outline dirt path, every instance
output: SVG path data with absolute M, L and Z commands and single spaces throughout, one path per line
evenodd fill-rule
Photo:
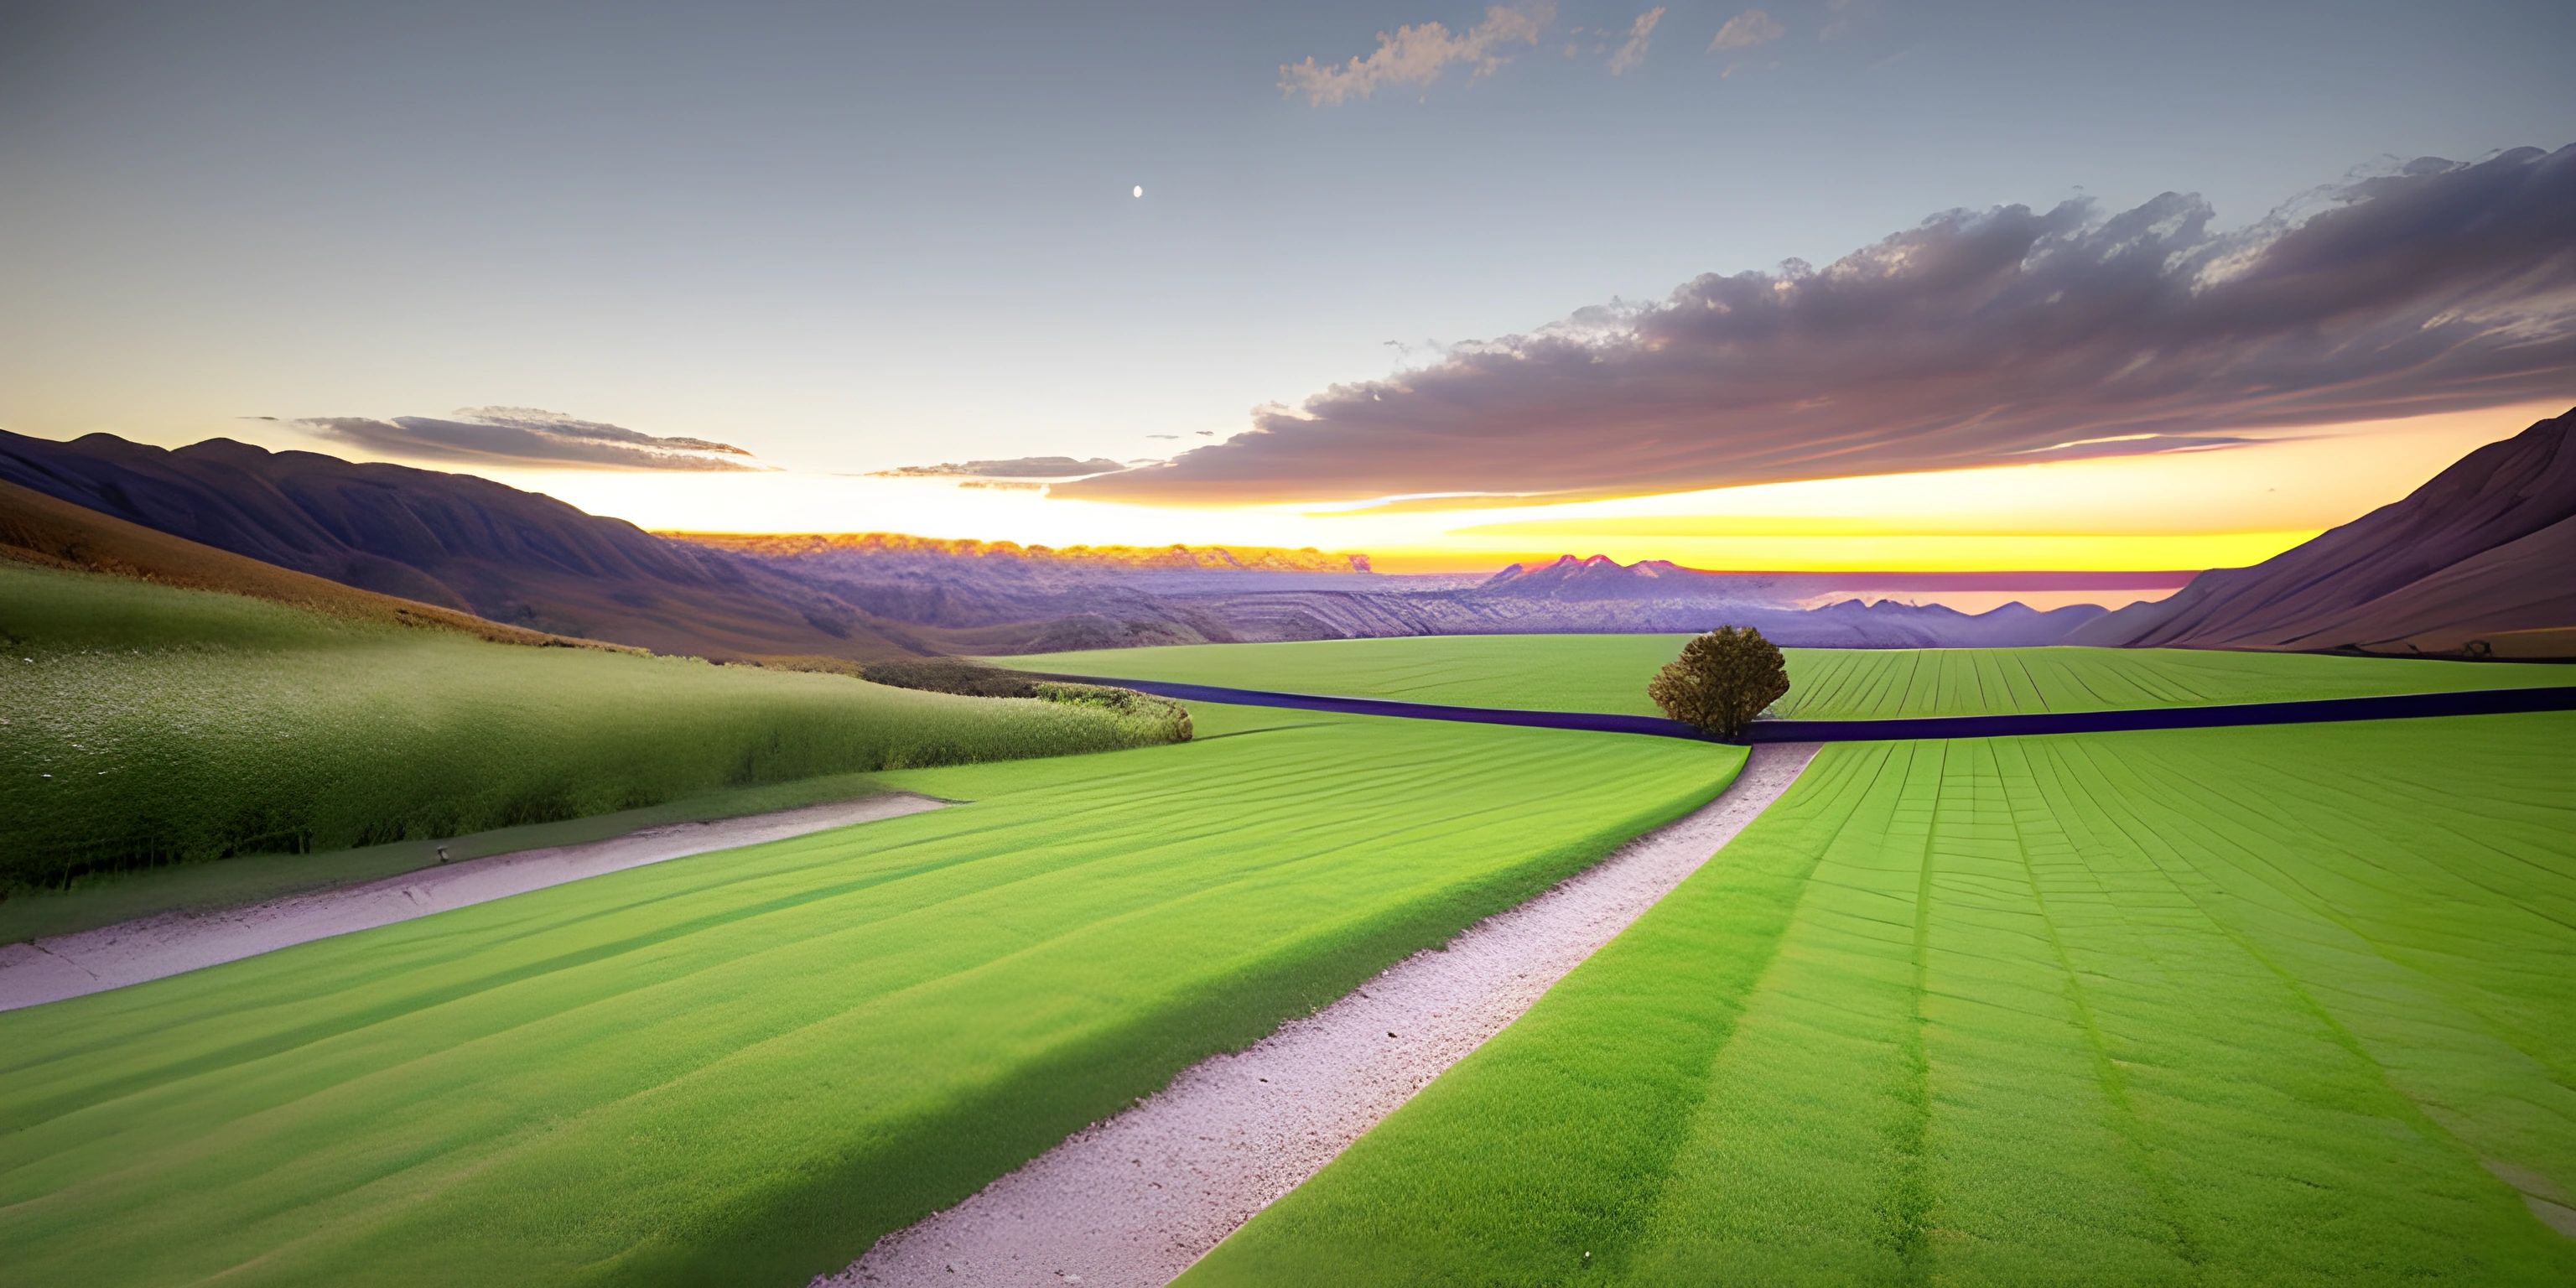
M 427 868 L 359 885 L 308 892 L 214 912 L 166 914 L 37 941 L 0 946 L 0 1012 L 98 992 L 260 954 L 292 945 L 393 923 L 629 868 L 938 808 L 947 802 L 908 793 L 887 794 L 716 821 L 674 823 L 589 843 L 520 851 Z
M 1244 1052 L 1210 1058 L 1181 1073 L 1165 1091 L 1083 1131 L 960 1204 L 881 1240 L 856 1264 L 816 1285 L 1079 1285 L 1125 1288 L 1165 1284 L 1265 1206 L 1301 1183 L 1436 1076 L 1517 1018 L 1547 989 L 1685 879 L 1790 785 L 1818 749 L 1812 744 L 1757 745 L 1737 782 L 1707 807 L 1628 843 L 1610 858 L 1525 904 L 1472 926 L 1443 950 L 1415 954 L 1314 1016 L 1292 1021 Z

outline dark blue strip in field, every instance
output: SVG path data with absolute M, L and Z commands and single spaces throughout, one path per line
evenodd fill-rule
M 1936 739 L 2199 728 L 2484 715 L 2576 710 L 2576 685 L 2387 695 L 2259 703 L 2195 705 L 2123 710 L 1855 720 L 1763 720 L 1742 741 L 1762 743 Z M 1714 740 L 1686 725 L 1660 717 L 1578 712 L 1518 710 L 1247 689 L 1186 683 L 1050 674 L 1049 679 L 1121 687 L 1175 699 L 1339 713 Z

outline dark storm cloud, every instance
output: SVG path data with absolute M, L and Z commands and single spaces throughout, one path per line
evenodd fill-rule
M 875 472 L 870 477 L 999 478 L 1008 479 L 1058 479 L 1123 470 L 1126 463 L 1105 458 L 1077 459 L 1064 456 L 1051 456 L 993 460 L 981 460 L 925 466 L 910 466 Z
M 306 417 L 290 421 L 320 437 L 407 459 L 492 465 L 643 470 L 723 471 L 756 469 L 744 448 L 691 437 L 656 437 L 615 425 L 529 408 L 487 407 L 463 409 L 448 417 L 399 416 L 388 420 L 362 417 Z
M 1539 332 L 1453 348 L 1430 368 L 1324 390 L 1298 408 L 1260 408 L 1251 431 L 1155 465 L 1059 486 L 1057 495 L 1152 502 L 1321 501 L 1457 492 L 1592 496 L 2230 445 L 2239 432 L 2458 410 L 2576 393 L 2576 146 L 2551 153 L 2525 148 L 2466 165 L 2431 159 L 2318 192 L 2248 229 L 2219 235 L 2201 198 L 2170 193 L 2103 219 L 2084 202 L 1944 213 L 1825 268 L 1701 276 L 1655 304 L 1596 306 Z

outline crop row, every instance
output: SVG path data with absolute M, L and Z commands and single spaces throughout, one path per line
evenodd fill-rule
M 1972 1283 L 2547 1284 L 2576 1277 L 2576 1245 L 2544 1223 L 2576 1190 L 2576 999 L 2576 796 L 2563 771 L 2576 717 L 2548 715 L 2307 727 L 1828 747 L 1800 783 L 1720 856 L 1502 1034 L 1202 1262 L 1185 1284 Z

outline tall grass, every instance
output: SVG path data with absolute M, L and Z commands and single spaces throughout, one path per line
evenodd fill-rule
M 84 872 L 268 851 L 305 851 L 456 834 L 647 806 L 694 793 L 826 774 L 1092 752 L 1173 740 L 1183 732 L 1171 709 L 1099 702 L 983 699 L 892 689 L 839 676 L 714 666 L 692 659 L 493 644 L 445 632 L 354 623 L 252 599 L 68 572 L 0 565 L 0 827 L 0 887 L 53 884 Z

